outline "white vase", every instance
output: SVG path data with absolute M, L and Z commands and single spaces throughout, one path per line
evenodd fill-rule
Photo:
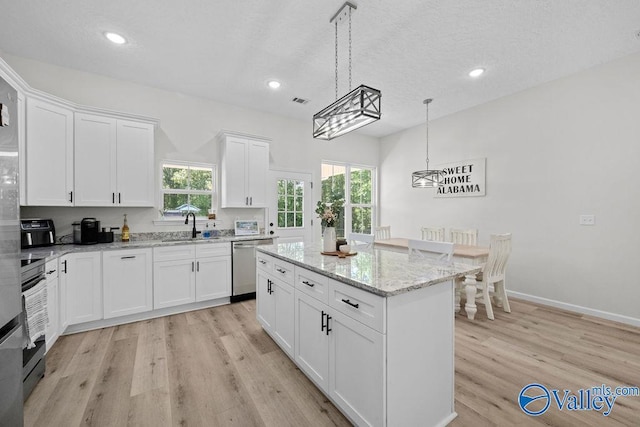
M 335 227 L 325 227 L 323 234 L 323 252 L 336 252 L 336 234 Z

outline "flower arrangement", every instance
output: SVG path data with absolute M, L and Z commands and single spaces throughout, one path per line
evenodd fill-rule
M 323 227 L 335 227 L 339 217 L 340 210 L 343 206 L 344 201 L 341 199 L 335 201 L 332 203 L 328 203 L 321 201 L 317 201 L 317 207 L 315 211 L 320 219 Z

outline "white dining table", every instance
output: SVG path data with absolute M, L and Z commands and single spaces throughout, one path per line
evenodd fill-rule
M 476 299 L 477 289 L 476 285 L 482 274 L 482 272 L 477 275 L 467 275 L 461 283 L 456 285 L 455 309 L 456 313 L 460 311 L 461 289 L 463 284 L 466 296 L 465 311 L 469 320 L 473 320 L 477 312 Z M 453 261 L 477 266 L 481 266 L 485 264 L 488 258 L 490 248 L 481 246 L 454 244 Z M 386 249 L 398 251 L 408 251 L 408 238 L 392 238 L 386 239 L 375 240 L 375 247 L 382 249 Z

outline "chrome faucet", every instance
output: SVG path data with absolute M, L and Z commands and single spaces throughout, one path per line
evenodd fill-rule
M 190 237 L 195 238 L 196 238 L 196 235 L 201 232 L 199 231 L 197 231 L 196 228 L 196 218 L 195 213 L 191 212 L 188 212 L 185 219 L 185 224 L 188 224 L 189 220 L 189 216 L 193 216 L 193 221 L 192 236 Z

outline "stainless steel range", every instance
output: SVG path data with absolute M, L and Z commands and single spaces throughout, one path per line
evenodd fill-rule
M 45 343 L 45 336 L 41 335 L 34 343 L 34 347 L 30 348 L 24 348 L 23 353 L 23 395 L 25 401 L 39 380 L 45 375 L 45 352 L 46 348 Z M 21 261 L 21 285 L 23 293 L 45 281 L 45 259 L 30 259 Z M 27 322 L 26 313 L 23 313 L 25 317 L 23 322 Z

